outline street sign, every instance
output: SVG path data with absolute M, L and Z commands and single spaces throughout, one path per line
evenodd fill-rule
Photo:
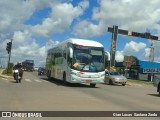
M 144 32 L 146 33 L 141 33 L 137 32 L 129 31 L 121 29 L 118 29 L 118 34 L 126 35 L 131 36 L 143 38 L 154 40 L 156 40 L 160 41 L 160 37 L 152 35 L 149 34 L 151 33 Z M 108 27 L 108 32 L 112 32 L 113 33 L 114 32 L 113 29 L 114 28 Z

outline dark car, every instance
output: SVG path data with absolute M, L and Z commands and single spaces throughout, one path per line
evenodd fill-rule
M 45 75 L 45 68 L 40 67 L 38 70 L 38 75 Z

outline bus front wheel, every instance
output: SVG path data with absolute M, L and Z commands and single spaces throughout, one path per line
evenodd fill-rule
M 67 83 L 66 79 L 66 75 L 67 74 L 63 73 L 63 85 L 66 85 Z

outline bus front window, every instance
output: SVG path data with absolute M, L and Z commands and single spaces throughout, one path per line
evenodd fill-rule
M 91 71 L 96 72 L 105 70 L 104 69 L 104 64 L 103 49 L 90 47 L 85 47 L 81 48 L 83 47 L 78 48 L 80 47 L 75 47 L 74 51 L 73 60 L 73 69 L 79 70 L 82 71 Z

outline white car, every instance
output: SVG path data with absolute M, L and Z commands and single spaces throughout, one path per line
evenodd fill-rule
M 39 67 L 34 67 L 34 71 L 38 71 Z
M 111 84 L 109 85 L 116 84 L 122 84 L 120 85 L 125 86 L 127 82 L 127 78 L 119 73 L 120 72 L 114 71 L 107 71 L 109 70 L 105 71 L 105 80 L 103 81 L 107 84 Z

